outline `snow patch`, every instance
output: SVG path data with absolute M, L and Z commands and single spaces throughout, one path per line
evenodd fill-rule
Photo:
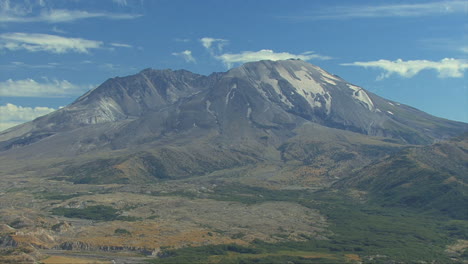
M 249 121 L 250 121 L 252 110 L 250 106 L 248 106 L 247 111 L 247 115 L 246 116 Z
M 321 77 L 321 80 L 325 82 L 333 85 L 337 85 L 336 82 L 335 82 L 331 79 L 330 79 L 327 77 Z
M 92 112 L 91 115 L 86 116 L 82 116 L 82 120 L 86 123 L 95 124 L 105 122 L 113 121 L 117 120 L 119 115 L 123 115 L 120 106 L 111 98 L 102 98 L 99 102 L 99 106 L 98 110 Z
M 358 100 L 366 105 L 369 110 L 372 111 L 375 109 L 374 105 L 372 101 L 365 91 L 360 87 L 354 85 L 348 84 L 347 85 L 348 87 L 353 90 L 353 94 L 352 94 L 354 99 Z
M 234 97 L 235 93 L 235 89 L 237 89 L 237 84 L 234 83 L 227 94 L 226 93 L 225 104 L 228 105 L 229 101 L 230 100 Z
M 308 72 L 307 68 L 303 67 L 298 71 L 293 72 L 295 76 L 294 78 L 286 69 L 282 67 L 278 67 L 278 72 L 280 76 L 291 84 L 295 88 L 297 93 L 307 100 L 307 101 L 311 107 L 322 107 L 322 102 L 318 101 L 315 101 L 314 95 L 321 94 L 325 101 L 325 107 L 327 111 L 327 114 L 329 114 L 331 110 L 331 95 L 317 82 L 313 78 Z
M 389 105 L 394 106 L 394 104 L 390 102 L 388 102 Z
M 390 111 L 387 111 L 388 114 L 394 115 L 394 113 Z
M 277 94 L 278 94 L 281 101 L 283 103 L 290 107 L 294 106 L 293 105 L 288 99 L 286 95 L 283 94 L 281 88 L 279 87 L 278 80 L 274 79 L 271 79 L 266 76 L 262 75 L 260 82 L 262 82 L 271 86 Z M 266 92 L 262 91 L 265 96 L 266 96 Z
M 332 80 L 339 81 L 339 79 L 332 75 L 328 73 L 319 67 L 315 66 L 313 67 L 323 76 L 327 78 Z
M 211 103 L 208 99 L 206 102 L 206 111 L 215 117 L 216 117 L 215 113 L 210 109 Z

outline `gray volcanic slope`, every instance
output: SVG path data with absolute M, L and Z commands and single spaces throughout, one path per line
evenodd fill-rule
M 408 106 L 384 99 L 304 61 L 298 60 L 264 61 L 248 63 L 224 73 L 214 73 L 208 76 L 199 75 L 183 70 L 144 70 L 134 76 L 111 78 L 95 89 L 85 94 L 68 106 L 50 114 L 0 133 L 0 156 L 11 155 L 26 157 L 34 157 L 39 155 L 60 156 L 74 156 L 89 152 L 125 149 L 137 149 L 154 144 L 181 143 L 199 141 L 204 137 L 209 145 L 233 145 L 251 147 L 267 144 L 275 149 L 295 134 L 294 130 L 309 122 L 327 127 L 355 132 L 366 135 L 385 137 L 394 142 L 416 144 L 427 144 L 463 133 L 468 130 L 468 124 L 438 118 Z

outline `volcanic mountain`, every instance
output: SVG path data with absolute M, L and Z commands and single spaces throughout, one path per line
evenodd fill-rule
M 280 160 L 287 141 L 302 136 L 315 142 L 326 141 L 325 135 L 334 135 L 338 138 L 350 134 L 382 137 L 378 140 L 399 144 L 425 144 L 455 136 L 467 130 L 468 125 L 435 117 L 408 106 L 384 99 L 304 61 L 298 60 L 264 61 L 248 63 L 223 73 L 214 73 L 208 76 L 199 75 L 183 70 L 160 70 L 146 69 L 135 75 L 109 79 L 98 87 L 88 92 L 69 105 L 50 114 L 0 133 L 0 158 L 5 159 L 12 158 L 23 160 L 103 155 L 118 159 L 107 163 L 112 168 L 128 159 L 138 159 L 146 174 L 156 174 L 160 176 L 201 174 L 220 169 L 267 160 Z M 134 157 L 128 158 L 135 153 L 140 153 Z
M 231 166 L 260 159 L 272 159 L 277 149 L 289 139 L 297 136 L 301 128 L 310 126 L 344 130 L 371 136 L 382 136 L 395 143 L 425 144 L 457 135 L 468 129 L 468 125 L 431 116 L 408 106 L 384 99 L 304 61 L 299 60 L 263 61 L 248 63 L 224 73 L 214 73 L 208 76 L 199 75 L 183 70 L 144 70 L 133 76 L 112 78 L 80 97 L 73 103 L 48 115 L 0 133 L 0 156 L 22 159 L 53 157 L 73 157 L 86 154 L 107 152 L 114 153 L 118 150 L 125 150 L 130 153 L 176 145 L 178 150 L 167 151 L 173 156 L 174 152 L 193 153 L 205 152 L 194 161 L 196 165 L 220 163 L 212 168 L 221 169 L 224 165 Z M 315 141 L 321 141 L 319 133 L 308 132 Z
M 217 130 L 220 135 L 239 136 L 238 132 L 247 130 L 270 131 L 283 134 L 307 122 L 311 122 L 329 127 L 347 130 L 368 135 L 383 136 L 414 144 L 427 143 L 456 135 L 467 128 L 466 124 L 454 122 L 434 117 L 410 107 L 384 99 L 323 70 L 318 67 L 299 60 L 287 60 L 283 61 L 263 61 L 248 63 L 224 73 L 214 73 L 208 76 L 199 75 L 183 70 L 158 70 L 146 69 L 135 75 L 110 79 L 77 99 L 74 103 L 55 112 L 4 132 L 0 136 L 3 151 L 17 146 L 24 146 L 51 136 L 73 131 L 78 128 L 97 129 L 101 124 L 112 125 L 108 128 L 115 134 L 126 129 L 131 130 L 138 139 L 166 133 L 179 133 L 195 128 Z M 106 142 L 120 141 L 117 135 Z

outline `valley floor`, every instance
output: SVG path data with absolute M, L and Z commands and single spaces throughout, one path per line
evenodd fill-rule
M 128 263 L 285 263 L 289 261 L 295 263 L 412 263 L 416 261 L 442 263 L 463 263 L 466 259 L 468 222 L 429 213 L 422 213 L 403 208 L 385 207 L 366 202 L 366 194 L 358 191 L 344 192 L 324 187 L 320 189 L 291 187 L 283 190 L 273 186 L 243 185 L 228 178 L 204 177 L 194 180 L 167 181 L 156 184 L 134 185 L 97 185 L 75 184 L 61 181 L 37 179 L 33 177 L 10 175 L 2 184 L 0 215 L 2 220 L 0 243 L 2 247 L 0 259 L 1 263 L 33 263 L 37 260 L 44 264 L 63 263 Z

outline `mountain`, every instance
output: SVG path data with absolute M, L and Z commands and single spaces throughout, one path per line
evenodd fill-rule
M 279 161 L 281 154 L 280 147 L 292 138 L 300 136 L 303 126 L 330 129 L 330 134 L 335 134 L 339 131 L 348 131 L 364 135 L 383 137 L 379 140 L 399 144 L 426 144 L 455 136 L 467 130 L 468 125 L 431 116 L 408 106 L 386 100 L 325 71 L 318 67 L 300 60 L 264 61 L 248 63 L 224 73 L 214 73 L 208 76 L 199 75 L 183 70 L 158 70 L 146 69 L 135 75 L 109 79 L 97 88 L 88 92 L 69 105 L 50 114 L 0 133 L 0 159 L 29 160 L 51 158 L 66 158 L 87 157 L 90 161 L 89 167 L 93 168 L 96 159 L 105 156 L 105 163 L 114 166 L 128 159 L 134 160 L 131 155 L 150 157 L 158 161 L 165 177 L 199 175 L 214 171 L 268 160 Z M 314 128 L 306 132 L 315 135 Z M 67 168 L 66 172 L 77 170 Z M 322 139 L 315 138 L 316 143 Z M 144 171 L 153 169 L 145 167 Z
M 402 143 L 419 144 L 431 143 L 437 140 L 449 138 L 467 130 L 467 124 L 437 118 L 405 105 L 386 100 L 325 71 L 318 67 L 299 60 L 288 60 L 284 61 L 264 61 L 249 63 L 224 73 L 215 73 L 208 76 L 197 75 L 187 71 L 155 70 L 148 69 L 132 76 L 110 79 L 95 89 L 90 91 L 68 106 L 33 121 L 0 133 L 0 147 L 2 151 L 26 146 L 62 135 L 81 129 L 80 133 L 94 133 L 92 143 L 98 148 L 109 146 L 113 149 L 121 148 L 168 135 L 179 134 L 193 130 L 212 131 L 230 139 L 242 137 L 250 138 L 272 134 L 281 138 L 290 136 L 293 129 L 309 122 L 368 135 L 392 138 Z M 86 143 L 81 143 L 80 150 L 75 153 L 86 152 Z M 132 134 L 130 141 L 125 137 Z
M 146 261 L 157 263 L 287 263 L 447 263 L 461 261 L 466 248 L 466 185 L 468 124 L 435 117 L 411 107 L 384 99 L 318 67 L 300 60 L 251 62 L 225 72 L 205 76 L 182 70 L 144 70 L 132 76 L 111 78 L 62 109 L 0 133 L 0 262 L 38 262 L 46 255 L 61 258 L 66 250 L 97 261 L 96 256 L 119 263 L 140 263 Z

